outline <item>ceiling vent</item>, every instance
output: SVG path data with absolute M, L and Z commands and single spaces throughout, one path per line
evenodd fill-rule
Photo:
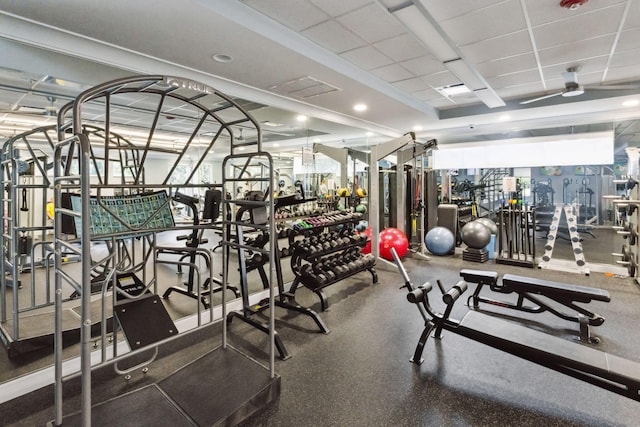
M 341 89 L 332 85 L 309 76 L 307 76 L 268 87 L 268 90 L 279 94 L 300 99 L 307 99 L 318 96 L 342 90 Z
M 435 88 L 437 91 L 446 97 L 453 97 L 471 94 L 471 90 L 467 86 L 462 83 L 457 83 L 459 84 L 454 84 Z

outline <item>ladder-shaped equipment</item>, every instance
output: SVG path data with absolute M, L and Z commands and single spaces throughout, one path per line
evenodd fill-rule
M 547 241 L 544 248 L 545 251 L 538 265 L 541 268 L 549 268 L 551 265 L 553 251 L 562 219 L 565 219 L 574 257 L 575 263 L 581 273 L 588 275 L 589 271 L 585 258 L 580 235 L 578 231 L 576 210 L 573 205 L 568 204 L 564 205 L 556 205 L 552 221 L 547 236 Z

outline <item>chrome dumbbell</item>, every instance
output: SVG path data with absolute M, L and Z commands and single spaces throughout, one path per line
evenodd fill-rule
M 623 245 L 621 253 L 612 253 L 612 256 L 622 258 L 615 263 L 617 264 L 626 266 L 629 276 L 635 277 L 637 267 L 637 263 L 635 254 L 631 251 L 629 249 L 626 245 Z
M 637 225 L 629 222 L 622 226 L 614 226 L 613 228 L 618 234 L 623 236 L 623 238 L 628 239 L 629 245 L 633 246 L 636 244 L 639 231 Z

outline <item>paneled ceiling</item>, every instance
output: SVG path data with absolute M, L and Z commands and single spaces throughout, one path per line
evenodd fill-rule
M 258 120 L 282 125 L 282 129 L 266 128 L 265 138 L 288 140 L 282 149 L 293 149 L 313 138 L 336 145 L 361 145 L 384 140 L 415 129 L 420 139 L 437 138 L 440 144 L 507 137 L 612 129 L 617 131 L 620 151 L 627 145 L 640 145 L 639 106 L 624 108 L 621 103 L 640 97 L 640 0 L 591 0 L 574 9 L 560 7 L 560 0 L 465 0 L 461 1 L 349 0 L 196 0 L 185 1 L 151 0 L 124 1 L 64 0 L 53 2 L 0 0 L 0 111 L 63 105 L 86 86 L 133 73 L 180 75 L 207 83 L 252 105 Z M 524 105 L 519 102 L 566 91 L 563 71 L 575 69 L 579 84 L 584 86 L 584 94 L 568 97 L 558 95 Z M 446 96 L 440 88 L 465 84 L 473 90 L 462 95 Z M 293 119 L 298 112 L 312 118 L 304 127 Z M 7 126 L 13 114 L 0 114 L 0 126 Z M 356 112 L 351 108 L 359 102 L 369 105 L 365 112 Z M 213 55 L 230 56 L 231 62 L 216 62 Z

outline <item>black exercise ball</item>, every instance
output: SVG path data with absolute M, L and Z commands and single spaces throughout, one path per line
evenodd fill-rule
M 491 233 L 497 235 L 498 233 L 498 228 L 495 222 L 488 218 L 479 218 L 474 221 L 481 223 L 487 227 L 488 227 Z
M 466 224 L 462 227 L 461 234 L 462 241 L 470 248 L 478 249 L 482 249 L 490 242 L 491 236 L 491 232 L 487 226 L 477 221 L 472 221 Z

